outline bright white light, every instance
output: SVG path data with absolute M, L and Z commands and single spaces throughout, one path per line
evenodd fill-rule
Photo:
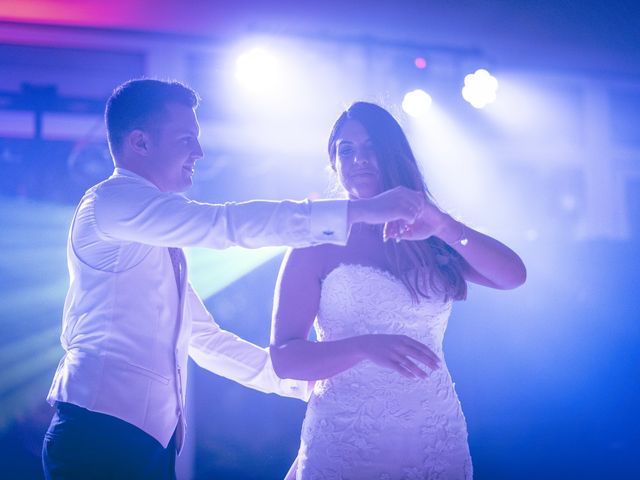
M 417 89 L 405 94 L 402 104 L 402 107 L 405 112 L 411 116 L 416 118 L 424 116 L 427 112 L 432 104 L 432 100 L 431 96 L 421 89 Z
M 498 81 L 486 69 L 478 69 L 475 73 L 466 75 L 464 81 L 465 86 L 462 89 L 462 97 L 475 108 L 480 109 L 495 101 L 496 97 L 496 92 L 498 88 Z
M 253 48 L 253 49 L 239 56 L 236 62 L 236 78 L 249 89 L 253 91 L 261 91 L 268 90 L 276 84 L 280 76 L 280 67 L 276 58 L 264 49 L 260 48 Z

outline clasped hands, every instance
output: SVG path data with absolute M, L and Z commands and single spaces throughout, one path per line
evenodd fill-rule
M 384 232 L 384 240 L 393 239 L 397 241 L 404 240 L 422 240 L 438 234 L 444 229 L 448 221 L 454 221 L 451 217 L 440 210 L 420 192 L 401 186 L 384 192 L 365 201 L 370 202 L 371 210 L 363 221 L 367 223 L 385 223 Z

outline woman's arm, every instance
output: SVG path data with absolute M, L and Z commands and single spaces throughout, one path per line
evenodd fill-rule
M 441 211 L 433 204 L 427 203 L 416 221 L 412 224 L 405 224 L 401 222 L 394 222 L 388 225 L 385 234 L 387 238 L 392 238 L 410 240 L 418 240 L 425 239 L 431 236 L 437 236 L 457 251 L 467 261 L 467 267 L 464 272 L 465 279 L 472 282 L 498 289 L 510 289 L 518 287 L 526 281 L 526 269 L 523 262 L 517 254 L 507 246 L 495 239 L 479 232 L 455 220 L 447 214 Z
M 433 369 L 438 367 L 439 359 L 430 349 L 421 343 L 402 335 L 364 335 L 335 341 L 313 342 L 308 340 L 309 331 L 318 312 L 321 288 L 322 268 L 323 264 L 320 253 L 324 247 L 294 249 L 285 257 L 276 286 L 270 348 L 273 367 L 277 375 L 283 378 L 314 380 L 328 378 L 350 368 L 366 358 L 382 366 L 393 369 L 409 377 L 426 377 L 425 372 L 415 364 L 415 359 Z
M 513 289 L 523 284 L 526 280 L 526 268 L 520 257 L 512 250 L 504 244 L 493 238 L 477 231 L 453 219 L 449 215 L 445 215 L 439 230 L 436 235 L 457 251 L 467 261 L 467 267 L 464 272 L 465 279 L 474 283 L 498 289 Z

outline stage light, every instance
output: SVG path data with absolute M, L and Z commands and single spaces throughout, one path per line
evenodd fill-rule
M 417 89 L 405 94 L 402 104 L 403 110 L 409 115 L 416 118 L 424 116 L 429 109 L 432 103 L 432 99 L 431 96 L 421 89 Z
M 261 91 L 268 90 L 276 84 L 280 73 L 280 68 L 277 59 L 267 51 L 261 48 L 254 48 L 239 56 L 236 61 L 236 79 L 249 89 L 253 91 Z
M 464 86 L 462 89 L 462 97 L 475 108 L 480 109 L 495 101 L 496 97 L 496 92 L 498 88 L 498 81 L 486 69 L 478 69 L 475 73 L 466 75 L 464 79 Z

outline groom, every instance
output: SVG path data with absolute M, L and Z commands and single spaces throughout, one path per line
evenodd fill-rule
M 198 95 L 180 83 L 143 79 L 129 81 L 118 87 L 107 102 L 105 117 L 110 147 L 115 166 L 112 176 L 88 190 L 80 201 L 70 227 L 67 250 L 70 284 L 64 307 L 61 341 L 65 351 L 53 380 L 47 399 L 56 409 L 43 443 L 43 466 L 46 479 L 112 478 L 175 479 L 175 456 L 180 450 L 185 434 L 184 412 L 188 356 L 205 369 L 261 391 L 305 399 L 307 383 L 280 379 L 274 374 L 268 351 L 219 328 L 189 283 L 182 247 L 224 248 L 235 244 L 250 248 L 272 245 L 304 246 L 319 243 L 345 243 L 351 223 L 382 223 L 394 220 L 412 221 L 424 204 L 418 192 L 398 188 L 368 200 L 277 201 L 258 201 L 213 205 L 191 201 L 179 194 L 191 186 L 196 162 L 203 157 L 196 114 Z

